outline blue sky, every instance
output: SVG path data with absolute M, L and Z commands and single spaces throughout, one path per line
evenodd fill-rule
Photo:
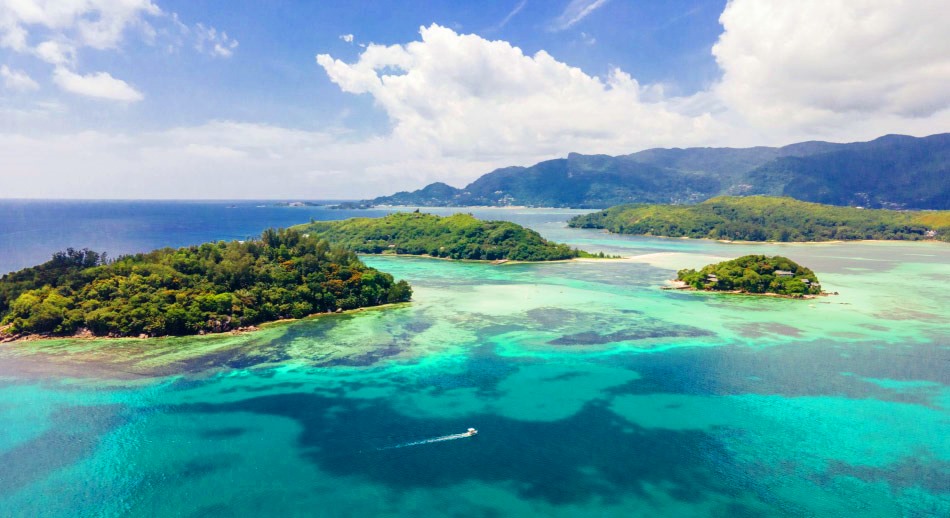
M 439 180 L 459 186 L 496 167 L 528 164 L 572 152 L 621 154 L 651 147 L 778 145 L 806 139 L 864 140 L 888 133 L 928 134 L 946 131 L 950 116 L 950 45 L 945 37 L 950 21 L 939 2 L 766 1 L 517 0 L 498 2 L 386 2 L 90 0 L 0 0 L 0 158 L 5 162 L 3 197 L 166 198 L 346 198 L 378 195 Z

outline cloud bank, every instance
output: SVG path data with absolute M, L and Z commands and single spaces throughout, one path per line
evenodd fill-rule
M 602 77 L 591 75 L 542 51 L 529 55 L 506 41 L 494 41 L 434 24 L 420 29 L 419 40 L 397 45 L 367 45 L 353 62 L 322 53 L 315 60 L 342 92 L 370 97 L 392 124 L 384 134 L 359 139 L 344 131 L 303 131 L 237 121 L 213 121 L 202 125 L 138 134 L 96 132 L 40 138 L 0 133 L 0 158 L 5 165 L 5 188 L 9 196 L 30 196 L 35 185 L 52 184 L 46 196 L 183 196 L 182 184 L 198 197 L 368 197 L 439 180 L 461 185 L 496 167 L 529 164 L 573 152 L 623 154 L 650 147 L 774 145 L 809 139 L 841 141 L 866 140 L 886 133 L 933 134 L 950 129 L 950 42 L 943 36 L 950 26 L 950 16 L 937 1 L 895 2 L 870 0 L 778 2 L 732 0 L 721 15 L 723 30 L 712 52 L 722 72 L 720 81 L 689 97 L 670 97 L 660 85 L 641 84 L 630 72 L 614 68 Z M 68 90 L 129 103 L 142 98 L 137 89 L 107 74 L 79 74 L 60 66 L 55 73 L 57 85 Z M 576 0 L 565 10 L 564 23 L 577 23 L 604 2 Z M 81 182 L 52 182 L 77 164 L 89 164 Z

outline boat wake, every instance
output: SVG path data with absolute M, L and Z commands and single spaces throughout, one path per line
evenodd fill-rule
M 469 428 L 466 432 L 462 433 L 442 436 L 427 439 L 408 442 L 390 446 L 378 448 L 378 451 L 395 449 L 423 445 L 472 437 L 478 433 L 477 430 L 473 428 Z

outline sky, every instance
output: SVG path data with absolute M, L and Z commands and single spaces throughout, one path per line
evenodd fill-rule
M 611 0 L 395 1 L 0 0 L 0 198 L 253 199 L 357 199 L 420 188 L 436 180 L 460 187 L 497 167 L 528 165 L 573 153 L 621 155 L 655 147 L 782 145 L 806 140 L 859 141 L 893 133 L 921 136 L 950 131 L 950 11 L 943 0 Z

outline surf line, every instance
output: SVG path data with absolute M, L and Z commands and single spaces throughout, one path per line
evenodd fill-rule
M 478 432 L 475 428 L 468 428 L 467 432 L 442 436 L 421 440 L 413 441 L 385 447 L 379 448 L 376 451 L 388 450 L 422 445 L 435 443 L 454 440 L 467 438 L 475 436 Z

